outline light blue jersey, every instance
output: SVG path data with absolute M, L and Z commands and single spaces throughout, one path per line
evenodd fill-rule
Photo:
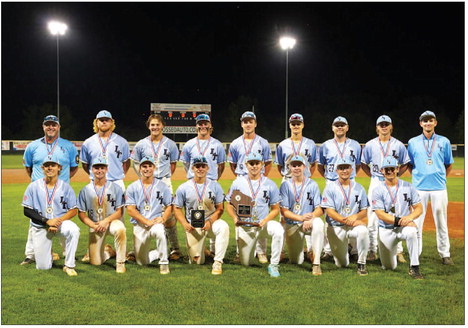
M 184 163 L 189 163 L 187 173 L 187 178 L 190 179 L 194 177 L 194 175 L 191 169 L 193 163 L 193 159 L 202 156 L 207 159 L 209 170 L 206 177 L 213 180 L 218 180 L 218 164 L 224 163 L 226 160 L 226 153 L 222 144 L 220 141 L 212 137 L 207 140 L 201 140 L 196 137 L 189 140 L 183 147 L 181 152 L 180 161 Z
M 445 165 L 449 165 L 454 162 L 450 142 L 447 138 L 434 133 L 430 139 L 428 139 L 422 134 L 409 140 L 408 145 L 408 151 L 412 167 L 412 183 L 417 190 L 429 191 L 446 190 L 446 170 Z
M 350 181 L 350 186 L 342 186 L 338 180 L 325 186 L 323 194 L 321 206 L 323 208 L 329 208 L 333 209 L 342 216 L 347 217 L 351 215 L 359 213 L 360 211 L 369 207 L 368 199 L 364 188 L 358 183 L 354 181 Z M 326 220 L 329 225 L 336 226 L 343 226 L 344 224 L 334 220 L 327 215 Z
M 78 152 L 74 144 L 67 140 L 66 139 L 58 138 L 51 144 L 46 143 L 45 137 L 42 137 L 31 142 L 26 148 L 23 158 L 23 165 L 32 169 L 31 181 L 35 181 L 44 177 L 43 171 L 41 166 L 44 159 L 49 155 L 57 156 L 62 168 L 58 178 L 68 183 L 70 182 L 70 169 L 78 166 L 79 161 Z
M 160 180 L 154 178 L 153 183 L 150 187 L 146 188 L 145 189 L 140 179 L 129 185 L 125 195 L 125 206 L 133 205 L 136 206 L 137 211 L 148 220 L 153 220 L 162 216 L 164 209 L 172 203 L 172 196 L 170 188 Z M 137 222 L 133 217 L 129 220 L 133 224 L 137 224 Z
M 91 182 L 80 191 L 78 198 L 78 208 L 80 212 L 87 212 L 88 217 L 93 221 L 97 222 L 115 213 L 117 210 L 125 205 L 124 195 L 120 186 L 109 181 L 107 181 L 104 187 L 95 187 L 93 182 Z
M 293 179 L 288 179 L 282 183 L 280 187 L 281 207 L 288 209 L 295 214 L 301 215 L 312 212 L 318 207 L 320 206 L 321 202 L 320 190 L 316 182 L 310 179 L 305 179 L 302 185 L 294 185 Z M 301 224 L 301 222 L 285 218 L 285 221 L 289 224 Z
M 228 162 L 233 163 L 237 165 L 235 172 L 236 175 L 248 175 L 248 171 L 245 164 L 245 160 L 247 155 L 251 152 L 256 152 L 262 155 L 264 162 L 268 162 L 272 161 L 272 156 L 270 147 L 267 140 L 258 135 L 256 135 L 253 141 L 246 141 L 243 136 L 236 138 L 230 145 L 228 153 Z
M 191 211 L 199 209 L 200 205 L 205 211 L 205 219 L 208 219 L 215 211 L 217 205 L 224 202 L 224 193 L 218 182 L 207 178 L 204 184 L 196 184 L 193 178 L 191 179 L 180 185 L 176 192 L 174 201 L 174 205 L 179 208 L 184 208 L 187 221 L 191 224 Z
M 35 210 L 42 216 L 51 219 L 60 217 L 67 213 L 68 211 L 77 207 L 77 202 L 75 194 L 70 185 L 62 180 L 58 179 L 54 188 L 52 189 L 47 188 L 46 183 L 44 179 L 38 179 L 28 185 L 23 197 L 22 206 Z M 44 227 L 30 220 L 31 225 L 38 228 Z
M 303 174 L 308 178 L 310 177 L 310 165 L 314 164 L 317 160 L 317 156 L 318 154 L 316 145 L 314 141 L 305 137 L 303 137 L 300 142 L 294 142 L 289 138 L 282 141 L 278 146 L 276 150 L 275 159 L 275 163 L 282 166 L 281 173 L 283 177 L 291 177 L 291 173 L 288 167 L 289 161 L 291 157 L 295 155 L 299 155 L 303 157 L 307 162 L 306 169 Z
M 248 176 L 238 176 L 233 182 L 226 197 L 226 201 L 230 202 L 232 193 L 234 190 L 238 190 L 244 194 L 252 198 L 255 204 L 252 210 L 252 217 L 241 218 L 243 221 L 252 222 L 259 222 L 265 218 L 269 214 L 271 205 L 278 204 L 281 200 L 278 188 L 274 182 L 268 178 L 264 176 L 257 180 L 250 180 Z
M 377 137 L 367 142 L 363 149 L 362 154 L 361 162 L 366 165 L 370 165 L 371 177 L 378 177 L 382 182 L 384 179 L 384 177 L 380 170 L 381 164 L 384 158 L 388 156 L 392 156 L 396 158 L 399 165 L 403 165 L 409 163 L 410 160 L 406 148 L 402 142 L 392 137 L 390 139 L 388 142 L 380 142 L 378 137 Z
M 335 164 L 339 158 L 347 157 L 352 163 L 353 170 L 351 174 L 351 179 L 354 179 L 356 175 L 356 165 L 360 165 L 361 161 L 361 147 L 358 142 L 352 139 L 347 138 L 345 142 L 341 144 L 337 143 L 335 139 L 330 139 L 323 143 L 319 149 L 318 162 L 319 164 L 324 166 L 324 174 L 326 179 L 334 181 L 338 179 Z
M 371 196 L 372 206 L 373 210 L 383 210 L 387 213 L 392 214 L 398 217 L 403 217 L 409 215 L 411 212 L 411 207 L 421 202 L 420 197 L 417 191 L 410 183 L 403 180 L 398 180 L 398 186 L 389 187 L 384 183 L 378 185 L 374 190 Z M 379 226 L 384 228 L 391 229 L 395 226 L 392 224 L 387 223 L 379 219 Z
M 84 163 L 91 165 L 93 159 L 100 156 L 106 157 L 108 162 L 108 171 L 106 177 L 107 181 L 114 181 L 123 179 L 125 175 L 122 164 L 130 158 L 129 147 L 127 140 L 113 132 L 106 142 L 96 134 L 85 140 L 81 148 L 80 156 L 80 160 Z M 90 166 L 90 179 L 94 178 Z
M 155 163 L 154 177 L 158 178 L 158 179 L 171 177 L 171 163 L 177 162 L 179 158 L 179 151 L 176 143 L 163 135 L 163 138 L 157 143 L 153 143 L 149 137 L 139 140 L 131 152 L 131 159 L 139 164 L 142 158 L 149 157 L 154 159 Z

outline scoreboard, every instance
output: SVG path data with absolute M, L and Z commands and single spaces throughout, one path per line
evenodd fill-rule
M 211 104 L 180 104 L 158 103 L 151 103 L 151 114 L 160 114 L 163 118 L 166 124 L 163 131 L 164 133 L 175 134 L 197 134 L 195 127 L 196 123 L 195 118 L 201 113 L 208 114 L 211 118 Z

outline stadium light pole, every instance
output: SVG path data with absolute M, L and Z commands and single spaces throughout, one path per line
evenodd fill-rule
M 285 139 L 289 138 L 288 137 L 288 56 L 289 50 L 293 48 L 294 47 L 296 43 L 296 39 L 293 38 L 288 36 L 284 36 L 280 38 L 279 42 L 282 49 L 286 51 L 286 90 L 285 95 L 286 93 L 285 104 Z
M 60 78 L 59 63 L 59 40 L 61 35 L 64 35 L 68 27 L 67 25 L 61 22 L 57 21 L 50 21 L 48 24 L 48 28 L 50 32 L 52 35 L 56 36 L 57 52 L 57 116 L 60 121 L 60 81 L 59 76 Z

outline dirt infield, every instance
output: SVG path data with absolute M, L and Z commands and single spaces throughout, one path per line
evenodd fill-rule
M 448 206 L 448 218 L 449 234 L 451 238 L 464 238 L 464 202 L 450 202 Z M 24 169 L 2 169 L 2 184 L 17 183 L 26 183 L 30 181 Z M 432 211 L 429 207 L 424 226 L 424 231 L 435 231 L 434 221 L 432 215 Z M 72 182 L 84 182 L 89 181 L 88 175 L 80 168 L 76 174 L 72 179 Z M 177 167 L 177 168 L 173 177 L 174 180 L 186 180 L 186 175 L 182 167 Z M 138 178 L 133 169 L 130 169 L 124 181 L 134 181 Z M 234 176 L 229 167 L 226 168 L 221 178 L 224 179 L 234 179 Z M 452 170 L 449 176 L 460 177 L 464 177 L 464 170 Z M 273 167 L 269 175 L 272 178 L 279 178 L 281 177 L 275 166 Z M 316 171 L 312 177 L 317 178 L 321 176 Z M 363 177 L 365 176 L 363 172 L 359 172 L 358 176 Z M 404 176 L 408 175 L 410 174 L 406 172 Z

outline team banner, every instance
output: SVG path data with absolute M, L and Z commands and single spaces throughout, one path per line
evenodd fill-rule
M 196 123 L 195 118 L 200 114 L 204 113 L 210 115 L 211 111 L 211 104 L 181 104 L 159 103 L 151 103 L 151 113 L 156 113 L 162 116 L 166 124 L 163 131 L 164 133 L 175 134 L 196 134 L 197 132 L 195 128 Z

